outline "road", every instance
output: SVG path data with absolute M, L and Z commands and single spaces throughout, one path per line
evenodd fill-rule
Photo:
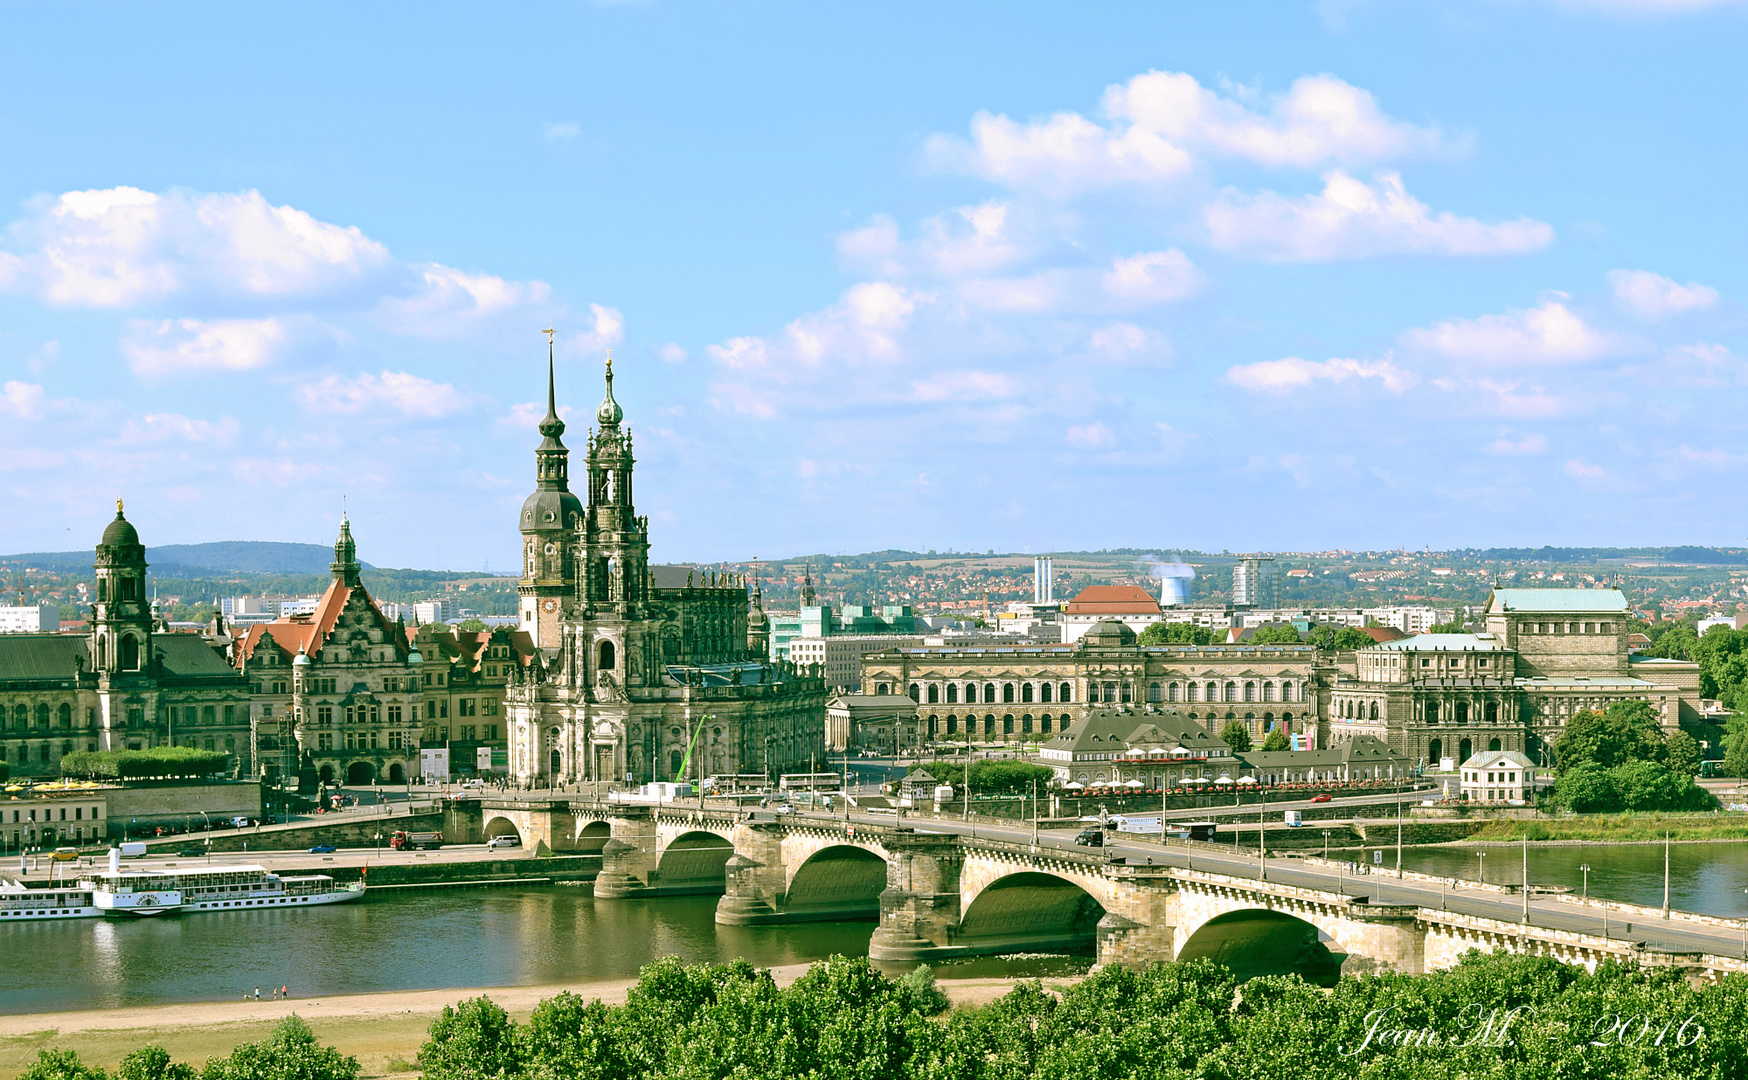
M 172 855 L 152 855 L 122 860 L 124 869 L 174 870 L 178 868 L 235 865 L 260 865 L 276 872 L 293 870 L 319 873 L 331 868 L 388 865 L 453 864 L 470 862 L 532 860 L 532 851 L 526 848 L 504 848 L 487 852 L 483 844 L 447 845 L 435 851 L 402 852 L 383 847 L 380 852 L 373 849 L 342 849 L 332 854 L 300 851 L 228 852 L 214 854 L 209 857 L 185 858 Z M 107 867 L 102 857 L 59 863 L 37 856 L 35 866 L 27 876 L 34 879 L 48 876 L 54 866 L 72 877 L 88 869 Z M 0 872 L 10 875 L 17 872 L 17 861 L 15 857 L 6 863 L 0 863 Z M 542 876 L 531 869 L 529 876 Z
M 1523 896 L 1481 890 L 1459 880 L 1454 889 L 1427 882 L 1393 878 L 1388 871 L 1358 875 L 1342 874 L 1295 859 L 1266 859 L 1267 882 L 1367 898 L 1373 903 L 1414 905 L 1520 924 L 1524 918 Z M 1743 928 L 1676 921 L 1612 912 L 1605 916 L 1600 905 L 1582 906 L 1531 897 L 1529 908 L 1530 925 L 1640 943 L 1652 949 L 1681 952 L 1706 952 L 1723 956 L 1748 958 L 1748 941 Z M 1105 853 L 1124 857 L 1127 862 L 1181 867 L 1255 880 L 1259 874 L 1260 858 L 1166 845 L 1125 835 Z M 935 819 L 920 819 L 909 822 L 919 832 L 953 834 L 1029 845 L 1033 841 L 1031 827 L 981 822 L 967 823 Z M 1072 832 L 1039 832 L 1038 845 L 1042 850 L 1097 854 L 1097 850 L 1074 845 Z M 892 818 L 852 815 L 855 823 L 891 826 Z M 801 814 L 795 816 L 821 818 L 828 815 Z

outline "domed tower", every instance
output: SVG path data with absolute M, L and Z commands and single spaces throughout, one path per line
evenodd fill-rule
M 537 488 L 523 503 L 520 522 L 524 551 L 524 569 L 519 585 L 521 628 L 529 633 L 539 648 L 557 648 L 560 644 L 560 623 L 576 594 L 575 531 L 580 527 L 584 506 L 568 485 L 568 450 L 560 440 L 566 426 L 556 411 L 553 361 L 549 339 L 548 409 L 537 429 L 544 438 L 537 450 Z
M 331 574 L 343 585 L 354 588 L 360 585 L 361 566 L 356 557 L 356 544 L 350 532 L 348 516 L 343 512 L 341 529 L 334 546 L 335 559 L 330 565 Z
M 583 538 L 584 556 L 582 599 L 587 608 L 625 613 L 627 607 L 647 599 L 648 519 L 636 516 L 632 492 L 633 455 L 631 434 L 620 426 L 625 413 L 613 397 L 613 376 L 610 354 L 606 360 L 605 395 L 596 412 L 597 430 L 590 436 L 587 462 L 589 493 Z
M 152 621 L 145 588 L 146 561 L 144 548 L 134 527 L 124 518 L 122 500 L 117 499 L 117 515 L 105 530 L 96 548 L 95 567 L 97 582 L 96 600 L 92 607 L 90 649 L 94 671 L 111 674 L 139 671 L 149 663 Z

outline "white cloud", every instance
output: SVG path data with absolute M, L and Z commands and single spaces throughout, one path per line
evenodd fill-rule
M 958 288 L 959 295 L 974 306 L 991 312 L 1028 313 L 1042 313 L 1056 308 L 1062 300 L 1065 286 L 1071 284 L 1067 275 L 1060 272 L 1045 272 L 1027 277 L 980 279 L 963 282 Z
M 1488 315 L 1475 319 L 1452 319 L 1429 328 L 1409 330 L 1402 338 L 1404 345 L 1414 351 L 1482 365 L 1553 365 L 1577 363 L 1625 351 L 1630 345 L 1595 329 L 1557 300 L 1547 300 L 1534 309 L 1500 315 Z
M 1271 166 L 1315 166 L 1333 163 L 1364 164 L 1438 152 L 1449 144 L 1439 131 L 1394 120 L 1383 113 L 1370 93 L 1327 74 L 1300 78 L 1262 112 L 1209 90 L 1187 73 L 1151 71 L 1106 89 L 1102 101 L 1106 125 L 1069 111 L 1024 124 L 982 111 L 972 119 L 969 141 L 938 134 L 928 142 L 929 157 L 941 167 L 968 172 L 1011 185 L 1064 192 L 1129 183 L 1157 185 L 1178 181 L 1193 170 L 1200 155 L 1241 160 Z
M 386 327 L 397 332 L 428 338 L 443 338 L 464 330 L 484 318 L 548 302 L 551 289 L 543 282 L 513 282 L 489 274 L 470 274 L 437 263 L 405 268 L 416 277 L 416 284 L 404 293 L 384 297 L 375 313 Z
M 1092 331 L 1089 336 L 1088 357 L 1094 361 L 1110 364 L 1162 364 L 1171 361 L 1173 351 L 1168 341 L 1158 332 L 1132 323 L 1119 321 L 1107 324 Z
M 574 138 L 580 133 L 580 125 L 575 122 L 552 122 L 544 125 L 542 129 L 544 137 L 549 141 L 556 141 Z
M 1297 357 L 1286 357 L 1281 359 L 1234 366 L 1227 371 L 1227 380 L 1244 389 L 1277 394 L 1308 388 L 1320 381 L 1340 383 L 1356 380 L 1377 379 L 1387 390 L 1400 394 L 1412 384 L 1413 378 L 1387 361 L 1366 361 L 1334 358 L 1321 362 L 1307 361 Z
M 22 419 L 32 419 L 36 417 L 44 395 L 44 389 L 41 385 L 12 380 L 0 387 L 0 412 Z
M 956 371 L 940 373 L 924 380 L 914 382 L 912 388 L 914 401 L 935 403 L 948 402 L 960 403 L 1010 398 L 1018 393 L 1018 384 L 1014 378 L 1004 374 L 979 371 Z
M 1613 270 L 1607 275 L 1618 301 L 1624 306 L 1645 317 L 1654 318 L 1708 308 L 1718 300 L 1716 289 L 1693 282 L 1683 285 L 1650 271 Z
M 193 372 L 256 369 L 270 362 L 288 341 L 288 326 L 278 318 L 207 320 L 186 318 L 155 321 L 131 320 L 121 348 L 135 374 L 146 378 Z
M 1503 436 L 1487 444 L 1482 448 L 1488 453 L 1506 456 L 1526 456 L 1544 453 L 1549 449 L 1549 443 L 1545 436 L 1537 434 L 1528 434 L 1515 441 Z
M 1180 249 L 1172 249 L 1117 258 L 1112 267 L 1103 277 L 1102 284 L 1106 292 L 1119 299 L 1144 303 L 1159 303 L 1182 299 L 1199 291 L 1205 281 L 1204 275 Z
M 1605 469 L 1582 458 L 1575 458 L 1567 461 L 1565 465 L 1565 471 L 1571 476 L 1577 479 L 1589 481 L 1599 481 L 1607 478 L 1608 474 Z
M 410 416 L 438 418 L 466 409 L 470 403 L 452 384 L 435 382 L 409 373 L 384 371 L 378 376 L 367 373 L 348 379 L 333 374 L 317 382 L 298 387 L 295 394 L 297 400 L 313 412 L 346 413 L 395 411 Z
M 1483 379 L 1474 383 L 1475 387 L 1493 396 L 1492 411 L 1502 416 L 1518 419 L 1547 419 L 1569 411 L 1573 406 L 1572 402 L 1539 386 L 1522 387 L 1520 382 L 1505 382 Z
M 216 422 L 197 419 L 173 413 L 151 413 L 136 421 L 130 420 L 122 429 L 119 438 L 124 443 L 175 441 L 228 445 L 234 441 L 241 427 L 233 417 L 225 416 Z
M 598 304 L 591 304 L 592 325 L 591 329 L 578 335 L 571 343 L 572 348 L 585 354 L 597 354 L 620 343 L 624 338 L 624 318 L 618 310 Z
M 671 342 L 659 348 L 657 354 L 662 361 L 672 364 L 683 363 L 688 357 L 687 349 L 676 343 Z
M 952 279 L 987 273 L 1012 263 L 1028 252 L 1012 206 L 1004 202 L 994 201 L 955 208 L 923 220 L 917 240 L 903 241 L 895 221 L 883 215 L 875 217 L 868 225 L 842 233 L 835 239 L 839 256 L 845 263 L 882 279 L 921 276 Z
M 1210 241 L 1218 249 L 1252 253 L 1273 261 L 1322 261 L 1392 254 L 1467 255 L 1521 254 L 1545 248 L 1554 238 L 1551 226 L 1526 218 L 1494 224 L 1444 213 L 1437 214 L 1407 193 L 1398 174 L 1383 174 L 1371 185 L 1337 169 L 1326 174 L 1323 192 L 1294 199 L 1270 191 L 1251 196 L 1229 189 L 1203 211 Z
M 1068 426 L 1064 437 L 1070 445 L 1084 449 L 1103 449 L 1115 447 L 1116 439 L 1114 432 L 1101 421 L 1095 421 L 1089 424 Z
M 1554 0 L 1555 5 L 1568 10 L 1597 12 L 1605 14 L 1636 16 L 1670 16 L 1726 7 L 1740 6 L 1743 0 Z

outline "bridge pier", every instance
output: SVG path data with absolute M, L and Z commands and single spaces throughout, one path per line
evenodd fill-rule
M 1139 967 L 1174 959 L 1181 944 L 1178 938 L 1177 882 L 1157 875 L 1141 876 L 1130 869 L 1122 873 L 1110 894 L 1105 897 L 1106 913 L 1096 926 L 1096 967 L 1112 966 Z
M 1348 906 L 1344 917 L 1351 926 L 1345 935 L 1348 952 L 1340 970 L 1343 976 L 1390 971 L 1405 974 L 1422 974 L 1426 971 L 1427 928 L 1420 920 L 1418 906 L 1370 905 L 1355 903 Z
M 868 952 L 872 960 L 912 962 L 969 955 L 967 949 L 953 944 L 953 937 L 961 922 L 960 878 L 965 856 L 958 836 L 940 834 L 919 834 L 906 830 L 895 830 L 888 840 L 887 888 L 880 894 L 879 925 L 872 936 Z
M 660 843 L 654 814 L 646 807 L 627 806 L 618 809 L 609 820 L 611 830 L 610 837 L 601 848 L 603 864 L 594 884 L 594 896 L 600 899 L 627 899 L 655 894 L 651 887 L 651 879 L 656 876 L 660 853 Z
M 787 876 L 782 849 L 785 830 L 779 823 L 762 823 L 737 825 L 733 833 L 734 855 L 727 861 L 725 892 L 716 909 L 715 922 L 722 925 L 756 925 L 785 922 L 781 909 Z

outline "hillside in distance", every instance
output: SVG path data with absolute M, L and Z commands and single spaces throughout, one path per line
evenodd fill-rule
M 228 573 L 290 575 L 327 574 L 333 557 L 332 547 L 316 544 L 257 541 L 224 541 L 218 542 L 148 546 L 146 554 L 153 574 L 166 577 L 199 577 Z M 90 569 L 93 558 L 91 550 L 68 552 L 34 553 L 0 556 L 0 564 L 20 565 L 43 569 L 76 572 Z

